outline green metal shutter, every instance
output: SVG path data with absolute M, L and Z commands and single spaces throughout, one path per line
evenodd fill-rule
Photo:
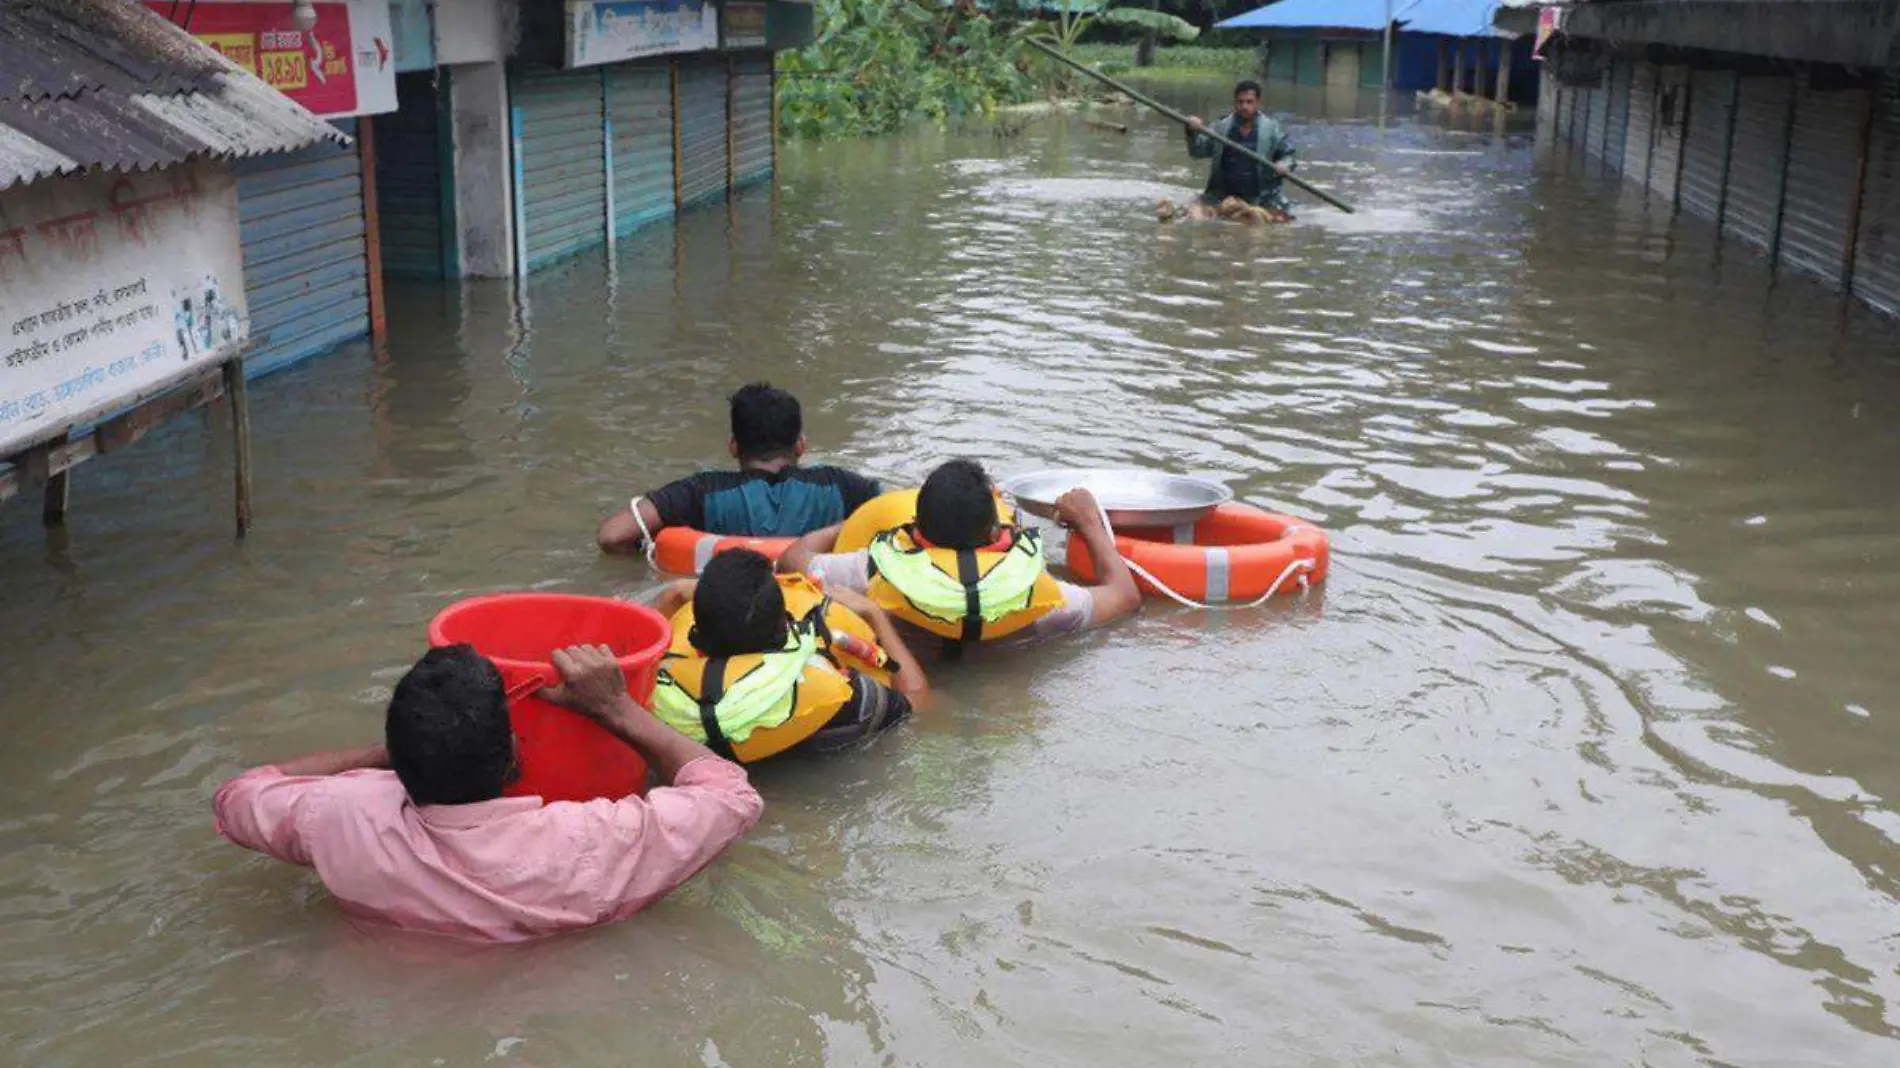
M 1375 89 L 1383 88 L 1384 80 L 1383 64 L 1384 60 L 1384 46 L 1382 42 L 1365 42 L 1361 43 L 1360 75 L 1360 84 L 1362 88 Z
M 518 235 L 528 271 L 606 241 L 606 171 L 601 73 L 597 69 L 569 72 L 533 68 L 516 72 L 511 89 L 518 149 L 517 172 Z
M 613 129 L 614 216 L 616 232 L 623 234 L 674 213 L 674 159 L 671 66 L 663 61 L 656 64 L 638 64 L 610 67 L 605 71 L 609 118 Z
M 679 62 L 680 205 L 684 207 L 725 196 L 728 184 L 727 127 L 727 70 L 724 57 L 684 57 Z
M 1320 41 L 1311 38 L 1298 41 L 1297 76 L 1297 83 L 1304 86 L 1318 87 L 1323 85 L 1325 77 L 1324 64 L 1324 51 Z
M 773 53 L 745 53 L 735 57 L 732 75 L 732 135 L 733 183 L 736 188 L 771 178 L 773 170 Z
M 397 75 L 399 110 L 375 117 L 376 173 L 382 265 L 385 275 L 428 278 L 453 277 L 456 266 L 445 252 L 453 248 L 452 236 L 445 241 L 444 228 L 452 214 L 452 192 L 445 196 L 444 181 L 449 170 L 441 162 L 453 152 L 447 141 L 448 124 L 439 120 L 447 98 L 446 84 L 440 93 L 433 72 Z M 444 204 L 451 205 L 445 216 Z
M 1605 154 L 1605 139 L 1608 126 L 1609 102 L 1614 81 L 1611 72 L 1607 71 L 1602 75 L 1598 86 L 1589 90 L 1588 95 L 1585 136 L 1585 147 L 1587 154 L 1602 159 Z
M 247 358 L 247 376 L 266 374 L 370 332 L 362 161 L 355 144 L 345 147 L 326 142 L 291 154 L 259 156 L 236 161 L 242 251 L 252 336 L 258 343 Z M 354 137 L 355 119 L 334 123 Z
M 1273 81 L 1292 82 L 1295 78 L 1297 41 L 1287 36 L 1269 39 L 1266 74 L 1268 79 Z
M 1787 120 L 1794 90 L 1793 81 L 1784 77 L 1746 77 L 1741 80 L 1732 146 L 1726 209 L 1723 221 L 1723 230 L 1763 249 L 1770 248 L 1777 232 L 1783 172 L 1787 154 Z

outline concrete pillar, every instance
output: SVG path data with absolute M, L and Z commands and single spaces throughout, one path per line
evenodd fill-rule
M 1509 103 L 1514 43 L 1514 39 L 1503 39 L 1500 48 L 1501 56 L 1497 75 L 1496 100 L 1500 105 Z
M 1456 42 L 1451 87 L 1451 93 L 1454 97 L 1464 92 L 1464 83 L 1466 44 L 1464 40 L 1460 39 Z
M 508 277 L 515 273 L 513 201 L 514 197 L 509 95 L 505 64 L 499 61 L 459 65 L 450 69 L 456 231 L 462 277 Z

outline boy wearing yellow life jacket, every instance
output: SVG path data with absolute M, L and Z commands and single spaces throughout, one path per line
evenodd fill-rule
M 1085 489 L 1073 489 L 1056 502 L 1058 516 L 1104 565 L 1097 586 L 1082 586 L 1056 580 L 1048 573 L 1040 532 L 1013 525 L 984 469 L 973 460 L 957 459 L 937 467 L 916 494 L 915 520 L 875 533 L 864 547 L 839 545 L 840 526 L 810 533 L 779 558 L 780 572 L 815 576 L 835 595 L 847 590 L 861 593 L 892 616 L 941 639 L 946 656 L 955 656 L 969 645 L 1019 636 L 1041 639 L 1104 625 L 1138 611 L 1142 599 L 1133 577 L 1119 556 L 1094 496 Z
M 772 562 L 752 550 L 734 549 L 714 555 L 698 580 L 673 583 L 654 604 L 673 619 L 673 645 L 662 660 L 651 707 L 656 717 L 725 758 L 747 764 L 795 747 L 825 751 L 846 748 L 902 721 L 928 686 L 926 675 L 884 612 L 865 598 L 843 591 L 831 597 L 804 576 L 774 576 Z

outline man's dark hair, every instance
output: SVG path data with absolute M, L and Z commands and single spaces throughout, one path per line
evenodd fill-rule
M 385 734 L 390 763 L 415 805 L 474 803 L 499 798 L 515 771 L 515 747 L 502 677 L 494 664 L 467 644 L 431 649 L 398 681 L 386 712 Z
M 713 555 L 698 580 L 693 597 L 694 623 L 690 639 L 699 651 L 709 656 L 738 656 L 776 650 L 786 644 L 788 617 L 782 590 L 774 579 L 774 564 L 760 553 L 738 548 Z
M 1249 79 L 1240 81 L 1235 87 L 1233 95 L 1237 97 L 1244 93 L 1251 92 L 1258 98 L 1263 95 L 1260 84 L 1253 80 Z
M 917 507 L 917 530 L 932 546 L 951 549 L 971 549 L 983 547 L 992 541 L 996 524 L 996 507 L 991 480 L 982 466 L 971 459 L 956 459 L 943 463 L 928 476 L 919 493 Z
M 729 396 L 731 435 L 736 442 L 739 459 L 746 461 L 768 460 L 795 455 L 797 443 L 802 433 L 802 411 L 799 401 L 790 393 L 764 382 L 755 382 L 742 387 Z

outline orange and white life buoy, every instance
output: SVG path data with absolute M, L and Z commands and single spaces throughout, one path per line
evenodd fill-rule
M 774 561 L 798 539 L 790 537 L 756 537 L 711 534 L 688 527 L 669 526 L 661 529 L 652 539 L 651 561 L 657 568 L 674 574 L 698 575 L 715 554 L 734 549 L 748 549 L 759 553 Z
M 1323 580 L 1329 567 L 1329 544 L 1325 532 L 1300 520 L 1243 504 L 1223 503 L 1186 531 L 1165 528 L 1129 528 L 1116 531 L 1115 547 L 1130 565 L 1144 594 L 1169 594 L 1211 604 L 1261 599 L 1271 590 L 1286 593 Z M 1069 538 L 1068 566 L 1087 582 L 1096 581 L 1098 569 L 1081 538 Z M 1166 585 L 1167 590 L 1158 589 L 1154 580 Z

